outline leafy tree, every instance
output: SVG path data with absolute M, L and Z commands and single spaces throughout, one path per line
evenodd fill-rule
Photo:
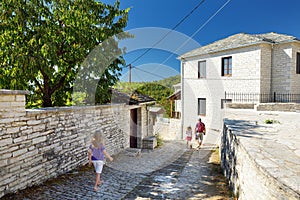
M 166 98 L 172 94 L 172 90 L 171 89 L 159 84 L 155 83 L 151 82 L 153 83 L 146 83 L 137 89 L 137 92 L 150 96 L 155 99 L 156 99 L 157 103 L 163 106 L 166 111 L 166 113 L 169 117 L 170 113 L 170 103 L 168 99 Z
M 110 59 L 107 66 L 98 66 L 101 57 L 93 57 L 97 62 L 93 64 L 81 65 L 81 64 L 93 49 L 101 44 L 110 37 L 122 32 L 127 24 L 129 9 L 123 10 L 119 8 L 119 0 L 116 1 L 114 5 L 110 5 L 92 0 L 8 0 L 0 2 L 0 61 L 0 87 L 10 89 L 27 89 L 35 92 L 42 101 L 43 107 L 49 107 L 55 105 L 63 105 L 70 97 L 70 92 L 72 89 L 74 81 L 80 68 L 88 68 L 89 73 L 96 77 L 94 81 L 100 81 L 107 87 L 113 85 L 118 79 L 120 69 L 120 64 L 124 64 L 124 60 L 121 56 L 116 59 Z M 110 42 L 111 47 L 117 47 L 117 39 L 122 39 L 129 36 L 122 34 Z M 110 56 L 114 57 L 120 55 L 121 50 L 117 48 Z M 102 88 L 101 92 L 107 92 L 107 88 Z
M 115 88 L 120 90 L 125 93 L 132 94 L 135 90 L 142 94 L 144 94 L 150 96 L 155 99 L 156 99 L 157 103 L 163 106 L 166 111 L 166 115 L 170 116 L 170 101 L 166 98 L 171 95 L 174 91 L 173 85 L 180 83 L 181 79 L 180 75 L 176 75 L 176 76 L 169 77 L 158 81 L 148 82 L 130 82 L 132 83 L 124 82 L 120 82 L 114 86 Z
M 137 88 L 141 87 L 147 83 L 150 83 L 148 82 L 130 82 L 132 83 L 126 82 L 118 82 L 114 87 L 118 89 L 124 91 L 122 92 L 130 93 L 137 89 Z M 180 83 L 181 79 L 181 76 L 179 75 L 175 75 L 177 76 L 173 76 L 157 81 L 149 82 L 152 83 L 153 83 L 164 86 L 171 89 L 174 93 L 173 89 L 173 85 Z
M 155 81 L 153 82 L 164 86 L 169 88 L 173 88 L 173 85 L 177 84 L 181 82 L 181 76 L 179 75 L 175 75 L 177 76 L 173 76 L 157 81 Z

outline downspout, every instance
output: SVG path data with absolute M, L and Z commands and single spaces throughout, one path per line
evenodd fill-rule
M 184 95 L 184 67 L 185 65 L 184 58 L 181 58 L 181 139 L 185 138 L 183 137 L 184 129 L 184 121 L 183 123 L 184 119 L 184 97 L 183 99 Z
M 146 106 L 146 120 L 147 118 L 146 123 L 147 123 L 146 126 L 147 127 L 146 132 L 148 138 L 149 135 L 149 125 L 150 127 L 149 120 L 149 112 L 148 114 L 149 111 L 147 103 Z
M 271 64 L 270 79 L 270 96 L 273 92 L 273 71 L 274 59 L 273 61 L 274 57 L 274 43 L 272 43 L 271 46 Z

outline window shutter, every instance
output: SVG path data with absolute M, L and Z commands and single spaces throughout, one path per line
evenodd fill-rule
M 224 58 L 222 58 L 222 65 L 221 72 L 221 76 L 224 76 L 224 66 L 225 68 L 224 63 Z
M 199 61 L 198 64 L 198 78 L 206 78 L 206 61 Z
M 198 115 L 206 115 L 206 98 L 198 98 Z

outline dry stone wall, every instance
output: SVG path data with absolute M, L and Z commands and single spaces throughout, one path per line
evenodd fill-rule
M 295 112 L 299 112 L 300 110 L 300 104 L 298 103 L 260 103 L 254 106 L 255 110 L 260 111 L 278 111 Z
M 247 200 L 266 199 L 271 200 L 284 199 L 295 200 L 300 198 L 296 193 L 272 176 L 261 167 L 249 153 L 246 149 L 241 141 L 233 129 L 232 130 L 228 124 L 226 124 L 226 119 L 225 122 L 222 136 L 220 148 L 221 160 L 221 165 L 225 175 L 233 192 L 239 200 Z
M 84 107 L 60 108 L 55 108 L 39 110 L 25 110 L 25 92 L 7 91 L 0 90 L 0 192 L 0 197 L 6 194 L 37 184 L 71 170 L 79 166 L 87 163 L 87 150 L 92 134 L 95 130 L 102 129 L 105 135 L 107 151 L 113 155 L 128 147 L 129 147 L 129 120 L 130 118 L 127 105 L 112 105 Z
M 154 134 L 158 134 L 163 140 L 179 140 L 184 138 L 186 136 L 182 134 L 181 128 L 181 120 L 179 119 L 175 119 L 171 118 L 168 120 L 163 120 L 166 118 L 159 118 L 161 119 L 157 121 L 154 127 Z

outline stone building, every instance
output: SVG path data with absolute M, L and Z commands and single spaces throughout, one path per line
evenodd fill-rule
M 171 106 L 170 110 L 171 118 L 175 118 L 179 119 L 181 116 L 181 83 L 177 83 L 179 84 L 173 85 L 174 89 L 174 93 L 168 97 Z M 173 104 L 174 106 L 174 111 L 173 108 Z
M 247 99 L 248 103 L 255 104 L 261 102 L 261 94 L 266 94 L 273 98 L 273 94 L 280 93 L 299 94 L 300 82 L 300 42 L 296 37 L 271 32 L 264 34 L 248 34 L 242 33 L 236 34 L 191 51 L 179 56 L 181 63 L 181 79 L 182 123 L 182 128 L 188 125 L 192 122 L 196 122 L 197 118 L 200 116 L 209 128 L 220 130 L 222 123 L 225 102 L 244 102 L 244 95 L 248 95 Z M 227 95 L 224 94 L 244 94 L 239 98 L 231 97 Z M 248 97 L 252 95 L 253 99 Z
M 141 94 L 135 91 L 130 95 L 113 89 L 112 94 L 112 104 L 118 104 L 123 103 L 127 105 L 129 110 L 130 120 L 128 121 L 129 125 L 130 139 L 130 148 L 149 148 L 148 142 L 148 138 L 153 138 L 153 126 L 150 109 L 153 104 L 155 104 L 155 99 L 149 96 Z

